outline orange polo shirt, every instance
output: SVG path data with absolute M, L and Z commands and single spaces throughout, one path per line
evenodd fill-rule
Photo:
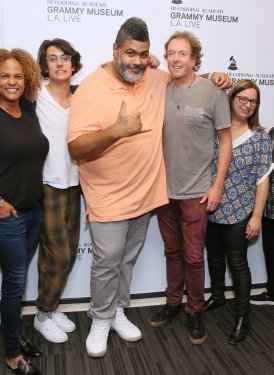
M 126 102 L 126 112 L 140 111 L 143 129 L 151 129 L 151 132 L 123 138 L 116 142 L 95 159 L 88 161 L 80 161 L 79 166 L 80 180 L 86 203 L 89 220 L 103 222 L 123 220 L 133 218 L 146 213 L 157 207 L 167 203 L 166 177 L 162 149 L 162 130 L 164 115 L 166 87 L 170 76 L 164 72 L 148 68 L 140 81 L 129 88 L 99 66 L 97 70 L 86 78 L 78 88 L 72 99 L 69 119 L 68 142 L 72 141 L 81 135 L 103 130 L 115 123 L 123 100 Z

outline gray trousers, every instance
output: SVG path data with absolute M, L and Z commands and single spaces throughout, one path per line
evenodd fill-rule
M 133 267 L 144 242 L 150 218 L 150 214 L 146 214 L 136 218 L 114 222 L 91 222 L 90 227 L 93 243 L 93 257 L 91 269 L 91 294 L 90 315 L 95 318 L 104 319 L 109 319 L 115 317 L 116 306 L 127 306 L 130 302 L 130 285 Z

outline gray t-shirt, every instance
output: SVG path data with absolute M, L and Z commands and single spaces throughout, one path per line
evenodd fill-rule
M 231 121 L 228 99 L 225 91 L 218 89 L 210 80 L 199 77 L 197 77 L 191 87 L 176 87 L 173 82 L 170 82 L 167 88 L 163 136 L 163 143 L 165 163 L 167 172 L 167 182 L 169 198 L 178 199 L 187 199 L 200 197 L 209 190 L 211 183 L 211 172 L 213 156 L 214 137 L 215 131 L 230 127 Z

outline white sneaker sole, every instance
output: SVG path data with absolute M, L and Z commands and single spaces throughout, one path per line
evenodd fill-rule
M 87 353 L 90 357 L 97 358 L 103 357 L 106 353 L 106 350 L 101 352 L 96 353 L 94 352 L 89 352 L 87 349 Z
M 121 338 L 126 341 L 132 342 L 136 342 L 141 340 L 142 338 L 142 334 L 138 336 L 133 337 L 129 337 L 124 335 L 118 331 L 113 327 L 111 327 L 111 330 L 115 331 L 118 335 Z
M 48 341 L 54 343 L 63 343 L 67 341 L 68 341 L 68 337 L 65 339 L 53 339 L 49 337 L 39 330 L 40 329 L 34 328 Z

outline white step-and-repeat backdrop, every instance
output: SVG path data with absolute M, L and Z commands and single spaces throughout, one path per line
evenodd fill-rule
M 26 49 L 36 57 L 39 46 L 44 39 L 63 38 L 71 42 L 81 53 L 84 67 L 74 80 L 74 83 L 78 83 L 101 63 L 112 59 L 112 45 L 120 25 L 129 17 L 136 16 L 144 19 L 147 23 L 150 31 L 151 49 L 161 60 L 161 68 L 167 70 L 163 56 L 164 50 L 163 45 L 170 35 L 177 30 L 186 30 L 194 33 L 201 39 L 204 54 L 201 72 L 224 71 L 235 81 L 244 78 L 252 79 L 259 85 L 262 95 L 260 116 L 263 126 L 269 129 L 274 123 L 273 87 L 274 83 L 274 51 L 273 47 L 274 25 L 274 0 L 251 0 L 247 1 L 231 0 L 148 0 L 129 1 L 125 0 L 102 0 L 96 1 L 74 0 L 0 0 L 0 46 L 8 49 L 18 47 Z M 151 293 L 164 291 L 166 286 L 165 259 L 163 253 L 163 245 L 159 232 L 156 218 L 152 216 L 145 244 L 135 266 L 131 288 L 131 294 Z M 77 259 L 61 298 L 81 298 L 90 296 L 89 277 L 92 254 L 92 244 L 88 229 L 84 223 L 84 208 L 82 204 L 82 226 Z M 253 284 L 264 283 L 266 279 L 265 268 L 260 236 L 257 241 L 249 246 L 249 257 Z M 25 300 L 35 300 L 37 293 L 37 253 L 30 266 Z M 206 273 L 206 287 L 210 287 L 208 273 Z M 227 274 L 227 285 L 231 285 L 231 278 Z

